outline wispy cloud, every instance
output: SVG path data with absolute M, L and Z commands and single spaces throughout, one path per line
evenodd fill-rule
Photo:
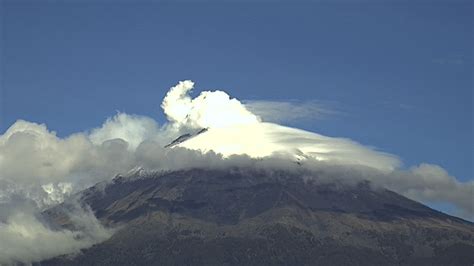
M 244 101 L 245 107 L 255 114 L 261 117 L 264 121 L 273 122 L 286 122 L 298 120 L 316 120 L 325 119 L 331 116 L 342 114 L 343 113 L 332 106 L 334 104 L 324 103 L 316 100 L 302 101 L 290 100 L 292 101 L 279 101 L 257 100 L 248 100 Z

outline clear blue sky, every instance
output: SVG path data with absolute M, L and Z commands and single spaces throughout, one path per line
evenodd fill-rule
M 197 90 L 222 88 L 238 99 L 297 100 L 315 99 L 332 102 L 345 114 L 326 119 L 291 123 L 295 126 L 331 136 L 347 137 L 397 155 L 409 166 L 424 162 L 438 164 L 461 180 L 473 179 L 473 5 L 471 1 L 453 3 L 449 1 L 425 2 L 406 1 L 402 4 L 353 3 L 341 1 L 336 4 L 298 3 L 223 4 L 211 3 L 149 4 L 113 3 L 109 1 L 90 1 L 80 4 L 76 1 L 3 1 L 1 13 L 2 33 L 1 47 L 0 132 L 4 131 L 17 119 L 45 123 L 60 136 L 97 127 L 117 110 L 128 113 L 146 115 L 165 122 L 159 105 L 168 88 L 179 80 L 192 79 L 197 82 Z

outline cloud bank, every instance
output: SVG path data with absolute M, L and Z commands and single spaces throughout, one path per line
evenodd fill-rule
M 41 211 L 61 202 L 70 195 L 101 181 L 110 180 L 118 173 L 125 173 L 137 166 L 152 170 L 172 170 L 197 167 L 224 168 L 233 166 L 290 169 L 305 168 L 321 176 L 350 180 L 369 180 L 377 185 L 389 188 L 411 198 L 425 202 L 446 202 L 455 206 L 461 216 L 474 220 L 473 194 L 474 182 L 460 182 L 439 166 L 423 164 L 405 170 L 400 168 L 400 160 L 395 156 L 363 145 L 348 139 L 334 138 L 265 121 L 265 116 L 261 117 L 252 112 L 250 108 L 222 91 L 204 91 L 194 98 L 190 96 L 194 83 L 190 81 L 183 81 L 170 89 L 161 105 L 169 121 L 160 126 L 153 118 L 119 113 L 108 119 L 99 127 L 60 138 L 45 125 L 19 120 L 0 136 L 0 240 L 0 263 L 28 262 L 75 251 L 108 237 L 111 233 L 100 226 L 91 213 L 86 210 L 80 210 L 72 214 L 84 230 L 77 232 L 51 229 L 37 216 Z M 195 133 L 205 127 L 206 131 L 170 148 L 163 147 L 182 133 Z

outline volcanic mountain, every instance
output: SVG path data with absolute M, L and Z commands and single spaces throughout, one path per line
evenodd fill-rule
M 78 254 L 71 254 L 43 261 L 39 265 L 471 265 L 474 261 L 474 225 L 470 222 L 439 212 L 389 190 L 373 187 L 367 182 L 351 184 L 340 181 L 323 181 L 316 172 L 231 168 L 218 170 L 201 168 L 175 171 L 149 172 L 140 169 L 126 176 L 118 175 L 111 182 L 98 184 L 76 195 L 80 203 L 90 207 L 102 223 L 117 230 L 110 239 L 83 250 Z M 46 218 L 64 228 L 73 228 L 66 213 L 70 207 L 67 202 L 44 212 Z

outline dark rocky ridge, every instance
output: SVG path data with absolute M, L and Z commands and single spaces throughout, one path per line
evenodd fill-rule
M 207 131 L 209 129 L 205 128 L 202 128 L 202 129 L 193 134 L 189 133 L 184 134 L 180 136 L 174 140 L 170 143 L 166 145 L 165 144 L 165 148 L 170 148 L 180 144 L 194 137 Z
M 389 190 L 371 188 L 367 183 L 349 185 L 339 182 L 323 183 L 317 181 L 305 181 L 298 174 L 281 171 L 274 172 L 250 170 L 212 170 L 195 169 L 191 170 L 123 177 L 119 176 L 110 184 L 92 187 L 81 194 L 81 201 L 89 205 L 104 225 L 121 227 L 109 240 L 82 251 L 79 255 L 72 257 L 65 256 L 42 262 L 41 265 L 255 265 L 471 265 L 474 261 L 474 225 L 469 222 L 438 212 Z M 46 215 L 63 226 L 68 227 L 67 218 L 62 210 L 66 204 L 47 211 Z

